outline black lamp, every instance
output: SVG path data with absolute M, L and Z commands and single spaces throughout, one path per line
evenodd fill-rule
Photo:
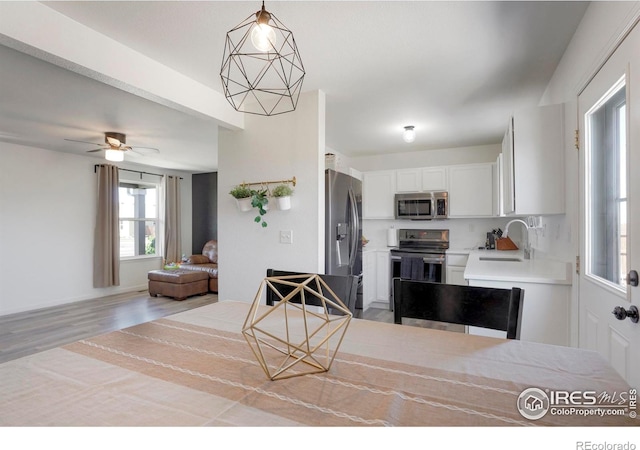
M 293 35 L 275 16 L 266 10 L 263 2 L 262 9 L 246 19 L 227 33 L 221 70 L 220 74 L 226 98 L 235 109 L 242 112 L 268 116 L 294 111 L 296 107 L 301 90 L 305 72 Z

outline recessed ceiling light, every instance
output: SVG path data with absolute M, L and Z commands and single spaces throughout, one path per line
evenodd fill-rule
M 404 129 L 403 136 L 403 140 L 408 143 L 411 143 L 415 141 L 416 133 L 414 127 L 415 126 L 405 126 Z

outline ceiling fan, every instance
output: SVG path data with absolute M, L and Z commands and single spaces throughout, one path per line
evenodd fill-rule
M 86 151 L 90 153 L 105 150 L 105 159 L 112 161 L 123 161 L 125 152 L 130 151 L 144 156 L 153 153 L 159 153 L 158 148 L 144 147 L 134 147 L 126 145 L 126 134 L 115 132 L 105 132 L 105 143 L 106 145 L 83 141 L 68 139 L 64 139 L 73 142 L 77 142 L 101 146 L 101 147 L 97 149 Z

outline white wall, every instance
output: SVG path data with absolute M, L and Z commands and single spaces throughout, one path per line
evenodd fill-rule
M 116 293 L 147 289 L 147 271 L 161 267 L 160 258 L 121 262 L 121 286 L 98 289 L 92 287 L 93 235 L 95 221 L 96 181 L 94 165 L 104 161 L 100 159 L 5 143 L 0 143 L 0 315 L 9 314 L 99 297 Z M 183 177 L 182 187 L 183 213 L 183 249 L 191 249 L 191 175 L 179 172 L 172 172 Z M 125 163 L 119 166 L 155 173 L 165 173 L 156 169 L 136 167 Z
M 221 131 L 219 135 L 218 209 L 219 262 L 220 266 L 219 285 L 219 299 L 226 300 L 252 301 L 268 268 L 296 271 L 322 272 L 324 268 L 324 165 L 325 139 L 325 96 L 320 90 L 301 95 L 295 112 L 271 117 L 248 115 L 245 119 L 245 129 L 241 131 Z M 265 217 L 268 226 L 264 229 L 254 222 L 255 211 L 241 213 L 236 209 L 235 199 L 227 193 L 237 184 L 286 179 L 297 178 L 291 211 L 278 211 L 273 204 Z M 294 244 L 280 244 L 280 230 L 292 230 Z

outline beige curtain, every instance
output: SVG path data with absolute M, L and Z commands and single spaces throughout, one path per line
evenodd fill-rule
M 180 200 L 180 177 L 172 176 L 164 176 L 164 183 L 165 202 L 164 207 L 165 211 L 164 224 L 164 249 L 166 262 L 176 262 L 180 261 L 181 255 L 181 217 L 180 213 L 181 209 Z
M 119 180 L 118 167 L 111 165 L 105 164 L 96 166 L 98 181 L 98 198 L 97 213 L 94 240 L 94 255 L 93 286 L 99 288 L 113 286 L 119 286 L 120 282 L 119 275 L 120 259 L 119 224 Z

